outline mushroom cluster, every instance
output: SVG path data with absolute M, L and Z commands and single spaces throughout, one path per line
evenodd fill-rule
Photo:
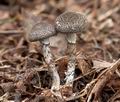
M 48 64 L 49 68 L 50 73 L 51 71 L 53 81 L 52 85 L 51 90 L 54 94 L 54 95 L 62 97 L 61 96 L 60 91 L 59 92 L 60 86 L 60 78 L 54 63 L 53 56 L 51 52 L 50 47 L 49 37 L 56 35 L 58 31 L 59 32 L 62 33 L 66 35 L 66 38 L 68 43 L 68 47 L 67 51 L 69 56 L 69 60 L 67 68 L 66 76 L 65 78 L 66 82 L 65 85 L 72 87 L 73 83 L 75 67 L 76 63 L 75 59 L 76 47 L 76 40 L 77 38 L 75 33 L 81 33 L 86 30 L 87 26 L 87 22 L 86 18 L 83 14 L 74 12 L 67 11 L 60 15 L 56 18 L 55 25 L 51 24 L 47 22 L 43 21 L 37 19 L 37 21 L 33 19 L 36 17 L 30 17 L 25 21 L 29 21 L 26 23 L 26 29 L 30 30 L 27 33 L 27 39 L 30 41 L 39 41 L 41 42 L 43 46 L 42 45 L 43 54 L 45 61 Z

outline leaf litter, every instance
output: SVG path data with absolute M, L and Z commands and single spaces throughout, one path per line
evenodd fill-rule
M 0 2 L 0 49 L 0 101 L 3 102 L 61 102 L 59 101 L 66 102 L 120 102 L 120 30 L 119 28 L 120 24 L 119 20 L 120 16 L 120 0 L 92 0 L 94 1 L 86 0 L 51 0 L 47 1 L 41 0 L 22 0 L 18 1 L 14 0 L 5 0 Z M 69 10 L 80 12 L 84 12 L 87 16 L 90 25 L 88 31 L 80 36 L 78 36 L 77 43 L 76 63 L 75 78 L 73 82 L 73 89 L 66 88 L 64 84 L 65 73 L 67 69 L 68 58 L 66 52 L 67 44 L 65 38 L 58 35 L 50 39 L 51 49 L 54 56 L 56 60 L 55 61 L 61 80 L 61 86 L 60 91 L 62 94 L 62 98 L 57 97 L 52 94 L 50 90 L 52 83 L 52 78 L 49 72 L 49 66 L 45 63 L 44 58 L 42 54 L 41 47 L 42 45 L 38 42 L 30 42 L 24 37 L 25 33 L 23 29 L 22 23 L 24 19 L 22 12 L 21 14 L 22 9 L 28 10 L 31 14 L 35 14 L 43 19 L 41 20 L 46 20 L 52 23 L 54 23 L 55 18 L 63 12 Z

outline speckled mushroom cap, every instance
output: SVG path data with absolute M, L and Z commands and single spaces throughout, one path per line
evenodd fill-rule
M 68 11 L 64 13 L 57 17 L 56 20 L 55 24 L 56 26 L 56 30 L 63 33 L 73 33 L 82 32 L 86 30 L 88 23 L 87 25 L 87 20 L 85 16 L 83 14 L 74 12 L 73 12 Z
M 33 26 L 33 29 L 32 27 L 31 31 L 28 36 L 29 40 L 32 41 L 42 40 L 51 36 L 55 35 L 56 33 L 54 25 L 50 24 L 46 22 L 41 22 Z

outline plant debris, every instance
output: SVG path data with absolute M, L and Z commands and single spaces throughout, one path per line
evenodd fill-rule
M 46 0 L 4 0 L 0 2 L 0 102 L 120 102 L 120 19 L 120 0 Z M 57 17 L 65 11 L 80 12 L 84 13 L 86 15 L 89 24 L 88 29 L 85 33 L 81 34 L 77 33 L 77 37 L 75 58 L 76 62 L 75 67 L 75 73 L 72 88 L 65 85 L 65 80 L 67 70 L 67 66 L 69 62 L 69 59 L 67 51 L 67 42 L 64 34 L 59 33 L 55 36 L 49 39 L 51 52 L 54 60 L 51 64 L 54 64 L 59 74 L 60 78 L 60 89 L 61 97 L 55 96 L 51 91 L 52 82 L 53 82 L 51 73 L 48 65 L 45 61 L 42 51 L 42 45 L 39 41 L 33 42 L 28 41 L 25 36 L 26 32 L 23 30 L 26 29 L 23 25 L 27 18 L 24 17 L 23 10 L 29 11 L 29 15 L 36 15 L 35 23 L 39 18 L 41 21 L 45 21 L 54 24 Z

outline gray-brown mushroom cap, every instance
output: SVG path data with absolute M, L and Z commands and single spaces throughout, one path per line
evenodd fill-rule
M 86 17 L 82 14 L 81 13 L 71 12 L 68 11 L 64 13 L 57 17 L 56 20 L 55 24 L 56 26 L 56 30 L 63 33 L 74 33 L 86 31 L 86 29 L 88 25 Z
M 52 36 L 56 34 L 55 28 L 54 25 L 50 24 L 46 22 L 41 22 L 33 26 L 33 28 L 31 30 L 30 34 L 28 36 L 29 40 L 32 41 L 36 41 L 45 39 Z

